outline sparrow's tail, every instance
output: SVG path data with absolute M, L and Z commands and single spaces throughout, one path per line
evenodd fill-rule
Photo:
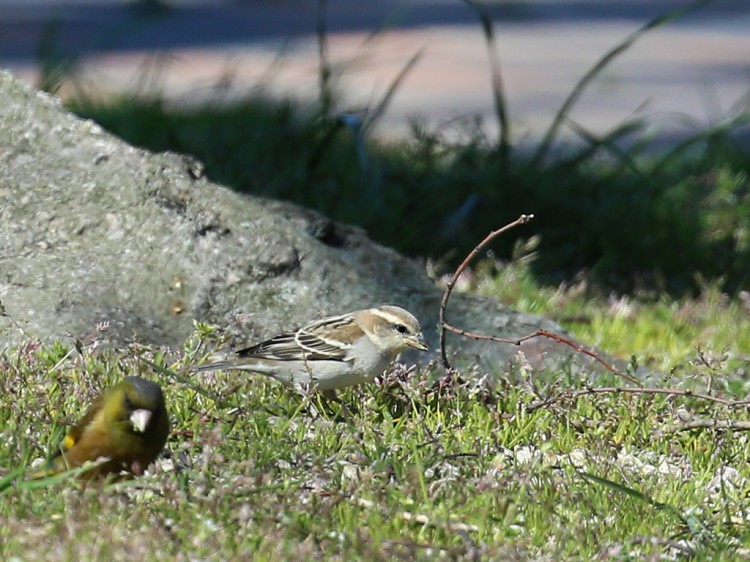
M 202 365 L 195 366 L 191 368 L 191 372 L 204 372 L 220 370 L 226 370 L 236 368 L 233 362 L 229 360 L 222 360 L 224 361 L 219 361 L 207 363 Z

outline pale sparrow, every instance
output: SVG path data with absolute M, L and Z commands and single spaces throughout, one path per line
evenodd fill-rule
M 233 369 L 250 371 L 268 376 L 304 392 L 309 388 L 316 388 L 328 398 L 336 399 L 335 390 L 341 388 L 370 381 L 382 374 L 398 354 L 410 348 L 428 351 L 419 322 L 411 313 L 400 307 L 387 305 L 324 318 L 310 323 L 301 328 L 283 333 L 261 343 L 238 351 L 235 358 L 202 365 L 192 369 L 198 371 Z

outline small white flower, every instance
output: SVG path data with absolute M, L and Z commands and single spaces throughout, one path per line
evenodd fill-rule
M 518 465 L 536 465 L 540 463 L 542 459 L 542 454 L 536 447 L 528 446 L 520 446 L 515 451 L 515 460 Z
M 737 490 L 745 488 L 747 484 L 746 480 L 736 468 L 729 466 L 721 466 L 715 472 L 713 477 L 705 487 L 707 493 L 712 496 L 719 496 L 725 493 L 736 493 Z

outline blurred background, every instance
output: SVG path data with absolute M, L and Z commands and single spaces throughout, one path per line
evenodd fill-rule
M 328 42 L 327 47 L 340 110 L 371 108 L 414 55 L 418 57 L 378 124 L 378 135 L 405 135 L 410 129 L 408 121 L 419 118 L 432 125 L 480 117 L 489 135 L 497 135 L 487 48 L 475 8 L 458 0 L 361 1 L 336 0 L 320 3 L 313 0 L 178 0 L 127 2 L 120 0 L 3 0 L 0 4 L 0 64 L 37 86 L 45 66 L 61 59 L 76 67 L 77 78 L 107 92 L 152 88 L 171 99 L 185 101 L 215 100 L 217 96 L 245 96 L 253 87 L 309 101 L 318 95 L 319 48 L 317 34 L 321 8 Z M 648 116 L 651 126 L 668 130 L 713 125 L 745 102 L 750 78 L 750 3 L 740 0 L 718 0 L 649 33 L 600 74 L 570 114 L 573 120 L 600 135 L 633 115 Z M 525 0 L 478 3 L 493 19 L 508 107 L 517 142 L 538 138 L 581 76 L 606 52 L 654 17 L 691 3 L 679 0 Z M 148 68 L 152 74 L 150 83 L 144 76 Z
M 205 163 L 208 176 L 237 190 L 294 201 L 365 229 L 372 238 L 429 263 L 437 276 L 467 253 L 486 233 L 528 212 L 538 219 L 493 245 L 496 263 L 524 260 L 540 282 L 553 284 L 585 278 L 590 285 L 621 292 L 657 289 L 676 294 L 701 292 L 708 283 L 733 294 L 750 284 L 750 159 L 747 148 L 750 96 L 750 2 L 739 0 L 690 2 L 679 0 L 535 0 L 480 2 L 453 0 L 378 1 L 332 0 L 227 1 L 3 0 L 0 4 L 0 64 L 36 87 L 61 95 L 70 109 L 95 120 L 132 143 L 152 149 L 190 153 Z

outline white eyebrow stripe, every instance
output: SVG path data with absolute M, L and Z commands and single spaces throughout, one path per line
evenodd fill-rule
M 380 309 L 374 308 L 369 310 L 373 315 L 378 316 L 383 319 L 392 324 L 408 324 L 403 318 L 387 312 Z

